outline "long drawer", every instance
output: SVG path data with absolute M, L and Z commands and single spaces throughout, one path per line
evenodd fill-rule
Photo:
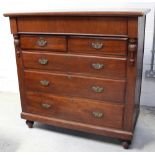
M 88 77 L 86 76 L 81 76 L 65 74 L 58 74 L 45 72 L 29 71 L 26 70 L 24 74 L 25 74 L 25 83 L 27 90 L 31 90 L 35 91 L 46 92 L 61 95 L 74 96 L 86 98 L 95 99 L 99 100 L 112 101 L 124 103 L 125 93 L 125 87 L 126 81 L 124 80 L 115 80 L 99 78 Z
M 126 77 L 126 58 L 115 58 L 105 57 L 89 56 L 79 55 L 65 54 L 61 54 L 36 52 L 37 53 L 22 51 L 24 66 L 27 69 L 36 69 L 47 70 L 65 72 L 88 74 L 99 76 L 103 76 L 104 77 L 117 79 Z
M 84 99 L 76 98 L 71 98 L 59 96 L 52 95 L 48 94 L 40 93 L 27 92 L 26 94 L 27 102 L 26 108 L 28 113 L 31 113 L 43 116 L 56 118 L 64 120 L 68 120 L 83 123 L 89 124 L 97 126 L 102 126 L 116 128 L 121 129 L 122 127 L 124 109 L 124 105 L 120 104 L 113 104 L 105 102 L 101 102 Z
M 42 33 L 40 32 L 47 33 L 56 33 L 79 34 L 98 34 L 107 35 L 105 34 L 112 35 L 127 35 L 128 33 L 128 18 L 124 17 L 22 17 L 18 18 L 17 19 L 18 32 L 25 32 Z

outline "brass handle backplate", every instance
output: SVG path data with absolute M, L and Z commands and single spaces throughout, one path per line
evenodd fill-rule
M 47 80 L 41 80 L 40 83 L 42 86 L 48 86 L 49 85 L 49 81 Z
M 39 58 L 41 59 L 38 59 L 39 64 L 44 65 L 46 65 L 48 62 L 48 60 L 44 58 Z
M 104 67 L 104 64 L 97 63 L 93 63 L 92 66 L 94 69 L 98 70 Z
M 92 42 L 92 44 L 91 44 L 93 48 L 98 49 L 99 49 L 103 48 L 103 44 L 100 42 Z
M 104 88 L 102 87 L 97 86 L 93 86 L 92 89 L 94 92 L 99 93 L 103 92 L 104 90 Z
M 93 116 L 97 118 L 99 118 L 103 117 L 103 113 L 101 112 L 96 111 L 92 112 Z
M 42 38 L 41 38 L 37 41 L 37 45 L 41 47 L 43 47 L 47 45 L 47 41 Z
M 51 105 L 46 103 L 42 103 L 41 105 L 42 107 L 47 109 L 51 107 Z

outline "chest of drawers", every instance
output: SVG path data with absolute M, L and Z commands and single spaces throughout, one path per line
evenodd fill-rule
M 22 110 L 21 117 L 27 120 L 26 122 L 29 127 L 33 126 L 34 121 L 40 122 L 56 126 L 117 138 L 123 141 L 124 148 L 128 148 L 133 136 L 134 129 L 136 122 L 139 110 L 143 58 L 145 25 L 145 19 L 146 13 L 150 10 L 138 11 L 113 11 L 91 12 L 55 12 L 21 13 L 10 13 L 3 16 L 10 16 L 11 33 L 13 34 L 15 47 L 20 91 Z

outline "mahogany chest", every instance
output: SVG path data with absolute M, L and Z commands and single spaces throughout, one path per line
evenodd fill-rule
M 35 120 L 36 121 L 56 126 L 71 129 L 117 138 L 121 140 L 124 148 L 128 148 L 133 136 L 134 129 L 139 111 L 143 60 L 145 27 L 145 18 L 146 14 L 150 10 L 136 11 L 130 11 L 126 10 L 124 11 L 78 12 L 49 12 L 27 13 L 8 13 L 3 15 L 10 17 L 11 33 L 13 34 L 15 47 L 21 100 L 22 110 L 21 117 L 26 120 L 27 125 L 31 128 Z

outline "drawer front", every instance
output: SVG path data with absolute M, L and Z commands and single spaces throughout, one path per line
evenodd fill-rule
M 121 129 L 122 127 L 124 109 L 124 105 L 118 104 L 112 104 L 105 102 L 99 102 L 90 100 L 64 97 L 44 94 L 39 94 L 31 92 L 27 92 L 27 103 L 26 108 L 28 113 L 32 113 L 37 114 L 43 116 L 55 118 L 59 119 L 72 121 L 76 122 L 85 123 L 97 126 L 103 126 L 108 127 L 117 128 Z
M 93 53 L 97 55 L 99 54 L 103 54 L 108 55 L 108 54 L 119 55 L 126 55 L 127 53 L 127 40 L 126 38 L 118 39 L 113 39 L 107 38 L 103 39 L 99 37 L 100 38 L 87 38 L 71 37 L 73 38 L 69 38 L 68 43 L 68 49 L 70 52 L 77 53 Z
M 68 54 L 70 55 L 60 54 L 46 53 L 36 52 L 38 53 L 30 52 L 23 52 L 23 57 L 24 67 L 27 69 L 38 69 L 55 71 L 68 72 L 78 73 L 95 75 L 97 76 L 101 76 L 109 78 L 125 78 L 126 76 L 126 59 L 124 58 L 114 58 L 102 57 L 90 56 L 74 55 Z
M 58 74 L 41 72 L 27 71 L 25 71 L 25 79 L 27 90 L 39 91 L 43 92 L 47 92 L 55 94 L 71 96 L 75 96 L 93 99 L 101 100 L 105 100 L 119 102 L 123 102 L 124 104 L 125 90 L 125 81 L 123 80 L 114 80 L 98 78 L 87 77 L 83 76 L 79 76 L 63 74 Z
M 60 51 L 64 51 L 65 53 L 66 49 L 66 38 L 64 37 L 50 36 L 38 35 L 40 36 L 34 35 L 35 36 L 31 35 L 32 36 L 28 35 L 26 35 L 28 36 L 24 35 L 26 36 L 21 36 L 20 39 L 20 45 L 22 49 L 32 49 L 47 50 Z
M 128 32 L 127 27 L 128 23 L 128 19 L 124 17 L 121 18 L 119 17 L 74 17 L 19 17 L 21 18 L 17 18 L 17 24 L 19 33 L 20 32 L 33 32 L 52 33 L 59 33 L 86 34 L 99 34 L 106 35 L 104 34 L 117 35 L 127 35 Z

